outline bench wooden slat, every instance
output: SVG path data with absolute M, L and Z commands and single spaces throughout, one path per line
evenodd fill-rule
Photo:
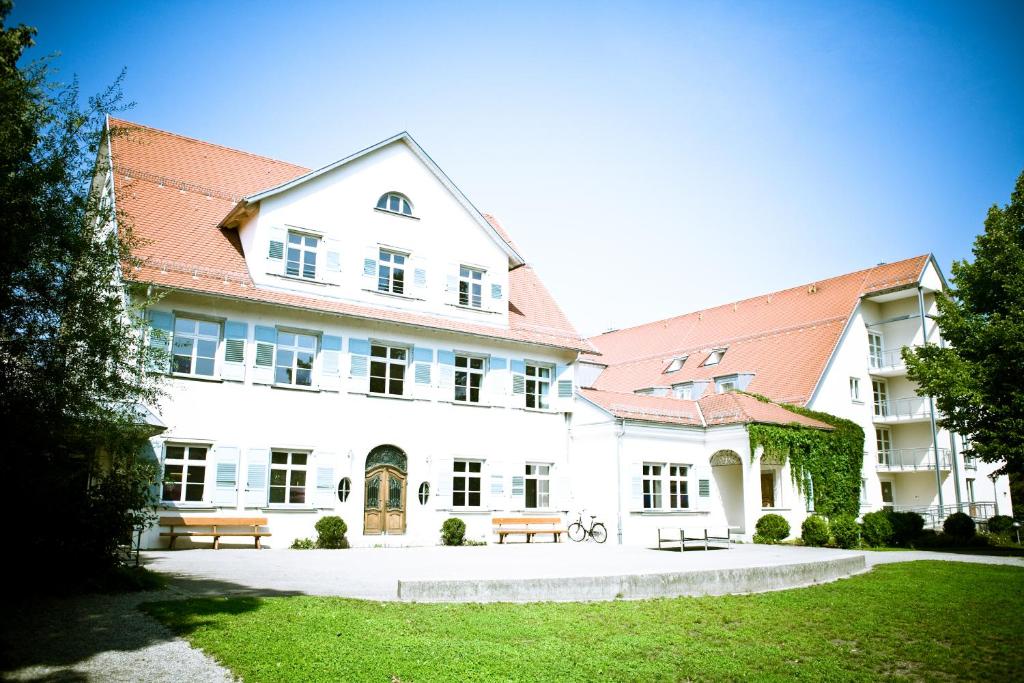
M 271 536 L 271 531 L 261 531 L 259 527 L 268 525 L 267 517 L 198 517 L 164 516 L 159 519 L 159 525 L 169 527 L 170 531 L 160 533 L 160 537 L 170 537 L 169 549 L 173 549 L 175 540 L 182 536 L 211 536 L 214 541 L 214 549 L 219 549 L 221 537 L 253 537 L 256 549 L 261 547 L 261 538 Z M 187 530 L 176 530 L 176 527 L 209 527 L 209 531 Z M 239 527 L 248 528 L 244 531 L 226 531 L 223 529 L 238 529 Z
M 527 543 L 531 543 L 534 535 L 552 534 L 556 543 L 561 541 L 561 535 L 567 533 L 566 529 L 558 527 L 564 524 L 560 517 L 496 517 L 491 519 L 495 532 L 499 538 L 499 544 L 503 543 L 506 536 L 520 534 L 525 535 Z
M 210 526 L 214 525 L 237 526 L 250 526 L 255 525 L 264 526 L 268 524 L 267 517 L 192 517 L 170 516 L 161 516 L 159 526 Z

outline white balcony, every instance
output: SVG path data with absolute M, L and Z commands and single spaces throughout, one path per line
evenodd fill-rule
M 868 361 L 869 375 L 885 377 L 901 376 L 906 374 L 906 366 L 902 357 L 902 352 L 903 348 L 917 348 L 919 345 L 910 345 L 892 349 L 878 350 L 868 354 Z
M 930 421 L 930 406 L 928 397 L 914 397 L 887 399 L 875 399 L 874 404 L 874 410 L 873 421 L 878 424 L 898 424 Z
M 891 449 L 878 452 L 877 472 L 893 472 L 934 471 L 936 467 L 935 449 L 930 447 Z M 940 470 L 950 471 L 951 467 L 950 449 L 945 448 L 938 448 L 938 460 Z

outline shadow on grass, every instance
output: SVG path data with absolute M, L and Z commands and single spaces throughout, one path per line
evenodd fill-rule
M 9 596 L 5 617 L 0 627 L 0 674 L 19 671 L 19 679 L 38 681 L 78 681 L 103 677 L 99 671 L 85 677 L 80 670 L 82 663 L 106 653 L 131 653 L 174 640 L 175 635 L 145 613 L 153 611 L 157 606 L 142 604 L 197 598 L 194 615 L 212 617 L 218 614 L 239 614 L 259 608 L 263 597 L 292 596 L 302 594 L 294 591 L 255 590 L 247 586 L 219 580 L 165 574 L 167 589 L 110 595 L 94 593 L 71 596 Z M 137 680 L 144 680 L 147 673 L 140 668 Z M 225 600 L 226 595 L 239 599 Z

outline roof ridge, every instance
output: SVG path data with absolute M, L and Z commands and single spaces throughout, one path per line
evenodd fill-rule
M 302 173 L 308 173 L 311 169 L 283 160 L 212 142 L 143 124 L 113 117 L 108 117 L 111 125 L 123 125 L 132 126 L 174 137 L 180 139 L 248 156 L 257 159 L 285 165 L 298 169 Z
M 812 285 L 817 285 L 844 278 L 864 274 L 861 285 L 862 291 L 869 273 L 883 266 L 890 266 L 929 256 L 929 254 L 922 254 L 885 264 L 878 264 L 865 268 L 781 289 L 752 296 L 746 298 L 709 307 L 697 309 L 681 314 L 607 332 L 589 338 L 597 339 L 605 335 L 611 335 L 652 326 L 678 320 L 701 313 L 705 313 L 725 308 L 738 306 L 745 303 L 802 289 Z

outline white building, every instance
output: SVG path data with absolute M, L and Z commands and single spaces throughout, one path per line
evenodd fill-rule
M 403 133 L 316 171 L 113 119 L 111 186 L 117 208 L 141 238 L 141 266 L 126 275 L 136 297 L 157 297 L 148 307 L 153 343 L 169 351 L 169 395 L 158 410 L 166 429 L 149 444 L 163 471 L 162 510 L 222 517 L 258 514 L 269 519 L 270 547 L 286 547 L 296 538 L 313 536 L 318 517 L 335 513 L 346 520 L 352 545 L 434 544 L 444 518 L 462 517 L 472 538 L 489 539 L 494 514 L 564 514 L 584 506 L 602 517 L 624 543 L 653 544 L 655 526 L 728 524 L 747 536 L 764 509 L 780 511 L 798 525 L 806 506 L 789 482 L 787 466 L 750 457 L 745 425 L 754 422 L 819 424 L 728 389 L 740 388 L 859 420 L 878 443 L 866 444 L 864 508 L 937 505 L 932 431 L 923 399 L 916 399 L 892 350 L 921 341 L 917 286 L 928 308 L 942 278 L 931 259 L 924 257 L 588 340 L 580 338 L 496 219 L 480 213 L 414 141 Z M 1006 479 L 993 490 L 984 468 L 961 462 L 949 435 L 937 434 L 943 501 L 994 499 L 1009 511 Z M 162 545 L 156 528 L 147 531 L 145 546 Z

